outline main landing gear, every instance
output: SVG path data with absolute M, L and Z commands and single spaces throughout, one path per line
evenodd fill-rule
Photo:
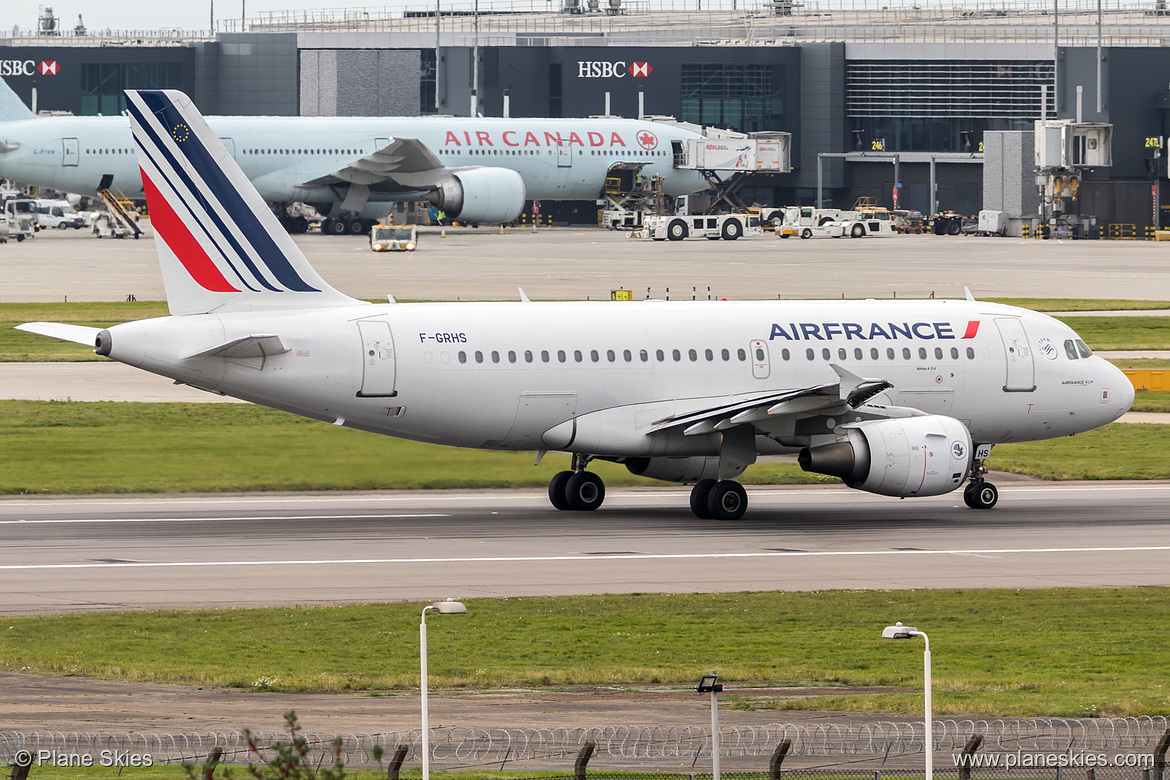
M 742 517 L 747 507 L 747 497 L 744 488 L 737 482 L 730 480 L 703 479 L 696 483 L 692 489 L 690 497 L 690 507 L 695 516 L 701 519 L 736 520 Z
M 572 460 L 573 470 L 559 472 L 550 481 L 548 490 L 550 501 L 556 509 L 564 511 L 594 511 L 602 505 L 605 495 L 604 483 L 598 475 L 584 470 L 590 458 L 579 454 L 574 454 Z
M 984 465 L 985 458 L 976 458 L 972 464 L 969 484 L 964 489 L 964 502 L 969 508 L 978 509 L 989 509 L 995 506 L 998 500 L 998 490 L 992 483 L 985 481 L 985 477 L 988 472 L 988 468 Z

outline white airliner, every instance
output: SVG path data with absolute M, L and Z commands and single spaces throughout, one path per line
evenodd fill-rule
M 940 495 L 967 483 L 963 498 L 970 507 L 992 507 L 999 493 L 983 476 L 991 444 L 1071 436 L 1112 422 L 1130 408 L 1134 388 L 1120 371 L 1093 353 L 1069 327 L 1043 314 L 974 300 L 758 302 L 611 302 L 489 303 L 371 304 L 352 299 L 327 285 L 314 271 L 185 94 L 171 91 L 128 92 L 130 113 L 171 316 L 116 325 L 105 330 L 56 323 L 26 323 L 19 329 L 95 346 L 98 354 L 200 388 L 335 424 L 404 438 L 472 448 L 571 452 L 573 469 L 555 475 L 548 492 L 557 509 L 592 510 L 602 505 L 605 486 L 586 466 L 595 458 L 623 463 L 635 474 L 694 485 L 690 508 L 701 518 L 736 519 L 746 510 L 746 494 L 734 479 L 761 454 L 797 453 L 804 469 L 841 477 L 850 487 L 896 497 Z
M 430 201 L 453 217 L 477 223 L 508 223 L 521 213 L 525 200 L 592 200 L 598 198 L 611 168 L 643 164 L 642 176 L 662 176 L 664 193 L 672 197 L 699 191 L 709 186 L 697 171 L 675 167 L 676 157 L 697 134 L 671 124 L 615 118 L 549 119 L 418 117 L 376 118 L 333 117 L 212 117 L 212 129 L 265 200 L 271 204 L 309 203 L 330 216 L 322 228 L 336 234 L 368 232 L 369 220 L 385 217 L 394 201 Z M 0 178 L 80 194 L 96 194 L 99 189 L 116 186 L 133 198 L 143 197 L 129 117 L 35 117 L 6 83 L 0 80 Z M 290 230 L 303 232 L 304 219 L 283 222 Z

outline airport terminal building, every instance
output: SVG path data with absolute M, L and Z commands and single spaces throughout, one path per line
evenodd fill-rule
M 1157 189 L 1167 174 L 1163 140 L 1170 132 L 1170 27 L 1163 1 L 1104 8 L 1070 0 L 1054 15 L 1046 2 L 957 9 L 836 7 L 728 0 L 726 10 L 710 10 L 713 0 L 696 0 L 691 10 L 663 10 L 635 0 L 593 10 L 570 0 L 557 10 L 495 12 L 485 0 L 478 15 L 463 7 L 443 8 L 437 25 L 433 11 L 377 17 L 350 11 L 274 14 L 208 33 L 11 35 L 0 38 L 0 76 L 39 110 L 111 115 L 122 111 L 124 88 L 177 88 L 189 92 L 206 114 L 356 116 L 433 114 L 535 117 L 670 115 L 684 122 L 743 131 L 784 131 L 792 133 L 792 171 L 757 176 L 745 191 L 748 197 L 769 205 L 812 204 L 821 182 L 826 203 L 845 208 L 862 196 L 884 206 L 972 214 L 984 207 L 988 188 L 1018 190 L 1016 200 L 1035 200 L 1029 143 L 1005 143 L 1003 131 L 1031 131 L 1037 118 L 1075 118 L 1113 124 L 1113 165 L 1085 172 L 1079 207 L 1105 223 L 1162 224 Z M 932 179 L 937 203 L 929 203 Z

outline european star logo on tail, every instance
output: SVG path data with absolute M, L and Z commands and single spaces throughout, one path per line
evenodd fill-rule
M 172 315 L 218 312 L 316 308 L 353 305 L 356 301 L 329 286 L 316 272 L 186 95 L 174 90 L 126 91 L 129 112 L 168 304 Z

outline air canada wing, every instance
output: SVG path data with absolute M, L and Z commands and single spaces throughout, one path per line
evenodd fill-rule
M 889 382 L 878 379 L 864 379 L 835 364 L 830 365 L 838 375 L 838 382 L 729 399 L 724 403 L 697 410 L 693 410 L 656 421 L 646 433 L 682 428 L 684 435 L 701 435 L 725 430 L 743 424 L 762 422 L 782 416 L 813 412 L 838 407 L 856 408 L 883 391 L 893 386 Z
M 308 189 L 343 184 L 352 184 L 368 186 L 372 189 L 380 189 L 379 185 L 395 185 L 402 189 L 427 189 L 442 177 L 445 166 L 427 146 L 417 139 L 407 138 L 396 138 L 383 148 L 349 163 L 345 167 L 302 183 L 300 187 Z

